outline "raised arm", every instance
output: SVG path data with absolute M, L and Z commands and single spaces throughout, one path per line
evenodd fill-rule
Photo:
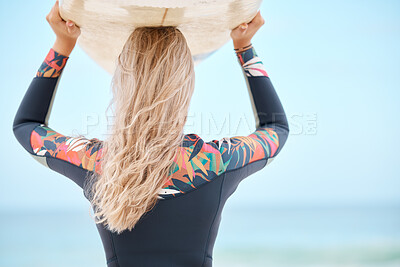
M 264 23 L 264 21 L 259 12 L 257 14 L 249 24 L 241 25 L 233 30 L 231 34 L 236 52 L 237 58 L 245 78 L 248 91 L 256 123 L 255 127 L 255 131 L 246 136 L 236 136 L 219 140 L 214 140 L 207 143 L 217 145 L 219 150 L 222 155 L 223 161 L 227 164 L 226 171 L 240 168 L 259 160 L 265 160 L 265 164 L 269 163 L 271 160 L 277 156 L 286 142 L 289 132 L 289 128 L 287 118 L 281 102 L 261 59 L 257 54 L 251 43 L 251 38 Z
M 54 130 L 48 126 L 48 121 L 58 86 L 60 76 L 68 59 L 69 58 L 58 53 L 54 49 L 50 49 L 49 53 L 37 72 L 36 76 L 31 83 L 19 107 L 14 119 L 13 128 L 14 135 L 21 145 L 38 161 L 45 166 L 70 178 L 81 187 L 83 186 L 82 172 L 78 169 L 90 170 L 95 171 L 97 161 L 99 146 L 88 146 L 89 140 L 83 137 L 76 138 L 64 135 Z
M 86 171 L 97 171 L 101 150 L 99 145 L 94 145 L 87 139 L 83 137 L 76 138 L 64 135 L 55 131 L 48 126 L 48 121 L 60 78 L 68 59 L 68 57 L 75 45 L 76 39 L 79 34 L 78 29 L 67 29 L 67 23 L 62 21 L 58 13 L 58 6 L 52 9 L 47 19 L 57 35 L 57 39 L 54 45 L 39 68 L 24 97 L 15 116 L 13 126 L 13 131 L 16 138 L 23 147 L 38 161 L 45 166 L 68 177 L 82 188 Z M 62 35 L 67 35 L 71 32 L 69 39 L 65 39 Z
M 242 52 L 236 54 L 245 77 L 248 90 L 256 123 L 255 127 L 257 131 L 268 129 L 272 129 L 277 133 L 280 145 L 275 153 L 276 156 L 285 143 L 289 132 L 289 126 L 285 112 L 281 102 L 261 59 L 257 54 L 255 49 L 252 45 L 252 47 Z

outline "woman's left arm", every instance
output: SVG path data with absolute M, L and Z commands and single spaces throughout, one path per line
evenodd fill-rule
M 24 97 L 15 116 L 13 126 L 14 135 L 20 143 L 34 158 L 47 167 L 60 173 L 68 177 L 81 187 L 84 185 L 84 179 L 88 171 L 98 171 L 99 164 L 98 163 L 101 157 L 101 143 L 93 144 L 87 139 L 83 137 L 76 138 L 63 135 L 48 127 L 48 121 L 54 99 L 60 78 L 69 56 L 75 45 L 80 32 L 79 28 L 73 24 L 69 26 L 70 21 L 65 22 L 61 19 L 58 9 L 58 1 L 46 18 L 56 34 L 56 41 L 42 64 L 39 68 Z

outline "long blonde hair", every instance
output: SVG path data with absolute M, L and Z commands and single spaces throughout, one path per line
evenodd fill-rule
M 110 231 L 120 233 L 126 229 L 131 230 L 143 215 L 155 206 L 158 200 L 158 192 L 170 176 L 169 171 L 178 147 L 182 142 L 184 137 L 183 130 L 186 120 L 190 102 L 194 89 L 195 76 L 193 59 L 184 35 L 174 26 L 166 27 L 140 27 L 135 29 L 127 40 L 119 57 L 112 82 L 113 98 L 111 102 L 114 108 L 114 122 L 111 134 L 103 143 L 103 154 L 100 172 L 89 177 L 91 189 L 90 199 L 94 212 L 96 223 L 103 223 Z

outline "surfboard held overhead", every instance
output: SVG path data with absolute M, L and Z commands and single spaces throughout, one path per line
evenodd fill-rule
M 230 31 L 241 23 L 250 21 L 256 14 L 263 0 L 140 0 L 116 0 L 112 1 L 102 0 L 62 0 L 60 4 L 60 13 L 64 20 L 73 20 L 81 29 L 81 34 L 77 42 L 84 51 L 102 67 L 112 75 L 114 68 L 114 63 L 130 33 L 137 27 L 148 26 L 176 26 L 185 35 L 196 65 L 221 47 L 230 40 Z

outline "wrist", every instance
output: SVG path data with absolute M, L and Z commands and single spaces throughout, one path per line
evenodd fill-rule
M 55 51 L 60 54 L 64 56 L 69 57 L 69 56 L 73 50 L 76 44 L 76 40 L 74 40 L 68 39 L 70 40 L 65 39 L 57 38 L 52 48 Z
M 251 44 L 251 40 L 247 41 L 239 41 L 233 42 L 234 49 L 239 49 L 243 47 L 249 46 Z
M 253 48 L 252 44 L 251 44 L 247 45 L 247 46 L 236 49 L 233 50 L 238 54 L 238 53 L 242 53 L 252 48 Z
M 251 46 L 251 47 L 247 49 L 240 52 L 236 52 L 236 55 L 239 61 L 242 66 L 247 62 L 252 59 L 258 56 L 257 55 L 257 54 L 254 48 L 254 47 Z
M 36 77 L 42 77 L 55 78 L 60 76 L 65 66 L 68 59 L 68 56 L 62 55 L 64 54 L 59 54 L 58 52 L 53 49 L 50 49 L 45 59 L 39 68 L 37 72 Z

